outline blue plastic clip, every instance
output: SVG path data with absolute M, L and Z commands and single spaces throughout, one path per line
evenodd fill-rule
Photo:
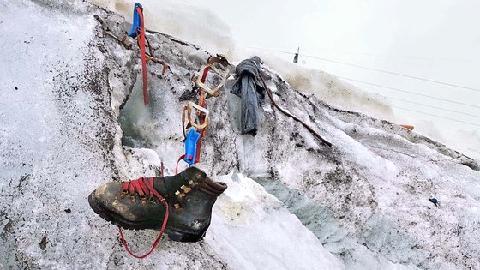
M 192 166 L 195 162 L 196 153 L 197 143 L 200 138 L 201 135 L 194 129 L 196 128 L 190 128 L 186 137 L 185 144 L 185 152 L 184 161 L 190 165 L 188 166 Z
M 139 3 L 135 3 L 133 17 L 133 23 L 129 33 L 127 34 L 131 37 L 135 39 L 137 35 L 141 26 L 141 21 L 140 14 L 138 14 L 137 9 L 138 8 L 143 9 L 141 4 Z

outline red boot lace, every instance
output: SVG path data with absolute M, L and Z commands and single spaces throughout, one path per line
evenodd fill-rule
M 153 251 L 158 245 L 163 234 L 166 228 L 167 223 L 169 215 L 169 209 L 168 204 L 164 198 L 159 192 L 154 189 L 154 178 L 152 177 L 146 179 L 142 177 L 139 179 L 127 182 L 122 183 L 122 190 L 131 194 L 137 194 L 143 197 L 155 198 L 156 199 L 163 204 L 166 210 L 164 216 L 162 226 L 159 233 L 157 237 L 153 243 L 149 251 L 142 255 L 138 255 L 134 254 L 130 249 L 126 240 L 125 240 L 123 232 L 120 226 L 118 227 L 121 241 L 126 251 L 132 256 L 139 259 L 142 259 L 150 255 Z

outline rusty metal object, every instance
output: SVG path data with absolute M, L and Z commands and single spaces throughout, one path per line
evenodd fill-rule
M 219 90 L 225 85 L 226 81 L 230 76 L 230 64 L 224 56 L 218 55 L 217 56 L 211 57 L 207 60 L 207 64 L 203 66 L 200 70 L 200 72 L 195 81 L 195 86 L 199 88 L 202 91 L 207 93 L 208 95 L 216 97 L 219 96 Z M 206 78 L 209 71 L 214 72 L 222 78 L 222 79 L 218 85 L 213 87 L 212 88 L 206 85 Z M 224 73 L 215 67 L 216 63 L 226 68 L 226 70 Z
M 202 132 L 205 130 L 208 124 L 209 111 L 205 108 L 190 101 L 188 104 L 183 107 L 182 115 L 183 127 L 183 133 L 185 137 L 187 132 L 190 127 L 194 127 L 197 131 Z
M 400 126 L 407 130 L 407 131 L 411 131 L 415 128 L 414 127 L 413 125 L 401 124 Z

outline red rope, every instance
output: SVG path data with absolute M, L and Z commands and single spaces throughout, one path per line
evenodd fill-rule
M 157 237 L 154 241 L 149 251 L 142 255 L 137 255 L 133 253 L 130 249 L 126 240 L 124 236 L 123 231 L 120 226 L 118 226 L 120 238 L 122 244 L 127 252 L 132 256 L 138 259 L 142 259 L 150 255 L 157 247 L 166 228 L 167 223 L 169 216 L 169 208 L 168 204 L 164 198 L 159 192 L 154 189 L 153 177 L 149 178 L 146 180 L 142 177 L 138 179 L 128 182 L 122 183 L 122 190 L 127 191 L 131 194 L 138 194 L 141 196 L 147 196 L 155 198 L 163 204 L 165 208 L 165 212 L 163 222 L 159 233 Z
M 144 105 L 148 105 L 149 101 L 147 83 L 147 65 L 146 50 L 145 45 L 146 43 L 145 38 L 144 19 L 142 9 L 139 7 L 137 7 L 137 11 L 140 17 L 140 29 L 139 38 L 138 40 L 141 53 L 142 75 L 143 85 L 143 89 Z
M 179 163 L 183 158 L 184 160 L 185 154 L 182 154 L 177 160 L 175 171 L 175 175 L 178 174 L 178 167 Z
M 208 72 L 210 68 L 210 66 L 207 66 L 204 70 L 201 78 L 201 82 L 204 83 L 205 83 L 208 73 Z

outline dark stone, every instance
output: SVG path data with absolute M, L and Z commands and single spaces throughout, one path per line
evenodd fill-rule
M 40 249 L 45 250 L 46 248 L 47 243 L 48 243 L 46 235 L 45 237 L 44 235 L 39 244 Z

